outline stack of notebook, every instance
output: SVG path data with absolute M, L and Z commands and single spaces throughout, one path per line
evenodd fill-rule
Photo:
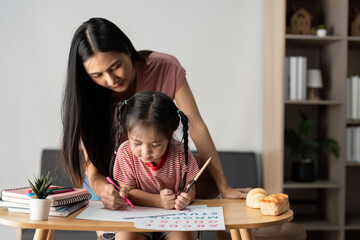
M 70 191 L 52 194 L 46 197 L 52 199 L 51 207 L 49 214 L 51 216 L 58 216 L 65 217 L 85 206 L 90 202 L 88 201 L 91 197 L 91 195 L 88 191 L 88 189 L 83 189 L 75 188 L 70 190 Z M 31 192 L 31 187 L 23 187 L 25 188 L 6 189 L 2 190 L 2 198 L 0 201 L 0 207 L 7 207 L 9 212 L 30 213 L 29 198 L 29 192 Z

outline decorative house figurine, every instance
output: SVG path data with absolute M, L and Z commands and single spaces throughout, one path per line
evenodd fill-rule
M 311 14 L 304 8 L 302 7 L 295 11 L 295 12 L 291 17 L 291 23 L 290 21 L 291 28 L 291 33 L 296 34 L 311 34 L 311 21 L 312 17 Z
M 360 36 L 360 13 L 358 9 L 354 9 L 353 19 L 351 23 L 351 36 Z

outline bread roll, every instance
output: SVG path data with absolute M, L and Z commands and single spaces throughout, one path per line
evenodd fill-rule
M 279 194 L 273 194 L 266 197 L 260 200 L 260 205 L 261 213 L 264 215 L 279 215 L 288 210 L 289 208 L 289 202 L 288 195 L 281 193 L 277 193 Z
M 263 188 L 255 188 L 251 190 L 250 190 L 247 195 L 246 200 L 246 205 L 251 208 L 260 208 L 260 204 L 259 201 L 269 195 L 268 194 Z

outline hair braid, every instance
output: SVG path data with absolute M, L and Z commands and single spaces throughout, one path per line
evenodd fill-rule
M 182 181 L 179 188 L 179 192 L 183 191 L 184 188 L 187 181 L 186 182 L 187 177 L 187 173 L 188 157 L 188 119 L 187 117 L 182 111 L 178 110 L 178 113 L 180 117 L 181 122 L 183 126 L 183 143 L 184 147 L 185 163 L 185 170 Z
M 188 143 L 188 119 L 186 115 L 181 111 L 179 111 L 179 114 L 181 122 L 183 126 L 183 141 L 184 147 L 185 163 L 187 167 L 188 161 L 188 148 L 189 150 Z
M 109 169 L 110 177 L 113 178 L 113 167 L 116 156 L 116 154 L 120 144 L 121 136 L 123 132 L 123 116 L 122 116 L 125 109 L 124 105 L 126 105 L 123 100 L 116 105 L 114 115 L 113 128 L 112 128 L 114 139 L 114 149 L 111 161 L 109 167 Z

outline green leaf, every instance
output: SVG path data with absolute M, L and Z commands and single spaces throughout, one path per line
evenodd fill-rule
M 303 113 L 299 112 L 300 118 L 301 116 L 301 121 L 298 127 L 298 132 L 288 128 L 285 128 L 285 144 L 291 151 L 291 155 L 296 157 L 296 159 L 303 159 L 312 158 L 319 150 L 324 152 L 328 152 L 332 154 L 337 158 L 341 157 L 340 156 L 340 148 L 338 144 L 335 140 L 327 138 L 323 139 L 309 139 L 308 135 L 310 134 L 312 130 L 315 125 L 315 121 L 307 116 Z
M 300 113 L 302 120 L 302 121 L 299 125 L 299 134 L 305 136 L 307 136 L 308 135 L 315 124 L 315 121 L 309 118 L 304 114 L 301 111 Z
M 292 149 L 296 149 L 300 144 L 301 143 L 301 139 L 300 137 L 294 130 L 286 128 L 285 131 L 285 142 L 286 146 L 287 146 Z
M 34 176 L 34 182 L 32 182 L 28 179 L 29 184 L 37 198 L 41 199 L 45 199 L 49 194 L 53 192 L 53 189 L 48 190 L 50 189 L 48 188 L 52 185 L 56 178 L 57 177 L 53 178 L 52 177 L 49 179 L 50 172 L 48 172 L 48 174 L 44 177 L 41 175 L 40 177 Z
M 322 145 L 321 147 L 323 151 L 332 153 L 337 159 L 340 157 L 340 147 L 336 141 L 332 139 L 328 139 L 323 140 Z

